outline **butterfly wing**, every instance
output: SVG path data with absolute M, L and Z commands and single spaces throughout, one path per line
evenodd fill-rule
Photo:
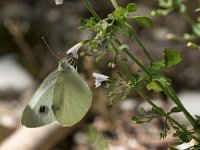
M 53 103 L 55 115 L 57 122 L 62 126 L 71 126 L 78 122 L 82 119 L 89 109 L 91 105 L 92 99 L 92 95 L 90 90 L 88 86 L 85 82 L 79 75 L 75 69 L 73 67 L 69 66 L 59 74 L 59 76 L 55 85 Z
M 32 98 L 26 107 L 23 113 L 22 119 L 21 120 L 21 124 L 26 126 L 27 127 L 38 127 L 46 125 L 51 123 L 55 121 L 55 118 L 52 107 L 53 101 L 53 96 L 55 85 L 56 82 L 60 73 L 60 71 L 56 70 L 48 76 L 47 77 L 42 83 L 38 89 L 37 89 Z

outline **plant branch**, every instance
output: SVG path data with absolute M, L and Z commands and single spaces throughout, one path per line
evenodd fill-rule
M 140 39 L 135 32 L 131 26 L 126 22 L 125 23 L 125 24 L 132 32 L 133 37 L 135 41 L 136 41 L 143 51 L 147 57 L 150 61 L 152 63 L 154 60 L 153 59 L 148 52 L 144 45 L 141 41 Z M 118 4 L 116 0 L 111 0 L 112 4 L 115 9 L 118 9 L 119 8 Z
M 101 19 L 91 5 L 88 1 L 89 0 L 83 0 L 83 1 L 88 9 L 94 17 L 97 22 L 99 22 Z
M 198 124 L 197 124 L 195 119 L 193 117 L 187 110 L 181 102 L 179 98 L 177 96 L 174 90 L 171 86 L 163 86 L 160 82 L 156 81 L 157 84 L 161 87 L 165 94 L 171 98 L 171 99 L 177 106 L 181 108 L 182 112 L 184 113 L 186 117 L 195 129 L 199 128 L 198 127 Z
M 132 31 L 132 34 L 134 39 L 138 44 L 141 48 L 144 53 L 150 61 L 152 63 L 154 60 L 153 59 L 148 52 L 148 51 L 144 45 L 141 41 L 139 37 L 137 35 L 132 27 L 126 22 L 127 23 L 125 23 L 128 28 Z
M 188 133 L 190 131 L 187 131 L 187 129 L 177 122 L 177 121 L 167 114 L 161 109 L 152 102 L 148 97 L 149 96 L 145 96 L 147 95 L 145 94 L 141 91 L 137 90 L 138 94 L 142 97 L 145 99 L 143 100 L 146 100 L 152 107 L 156 108 L 156 110 L 160 112 L 162 115 L 175 124 L 181 129 L 186 132 Z M 199 142 L 200 142 L 199 138 L 195 137 L 196 136 L 192 135 L 192 138 Z
M 119 8 L 118 4 L 116 0 L 111 0 L 112 4 L 115 9 L 118 9 Z
M 175 93 L 173 88 L 171 86 L 167 87 L 162 85 L 159 81 L 156 81 L 156 82 L 161 88 L 167 96 L 171 98 L 174 103 L 181 108 L 182 112 L 184 113 L 186 117 L 192 125 L 194 128 L 198 128 L 198 126 L 195 119 L 192 116 L 183 105 L 180 100 L 176 95 L 176 93 Z M 124 51 L 124 52 L 142 69 L 143 69 L 145 73 L 147 73 L 150 77 L 151 78 L 153 77 L 152 73 L 147 70 L 144 65 L 139 62 L 137 58 L 132 55 L 126 48 Z M 116 37 L 115 40 L 120 46 L 121 44 L 121 43 Z

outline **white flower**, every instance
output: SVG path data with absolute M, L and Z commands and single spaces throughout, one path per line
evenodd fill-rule
M 93 73 L 93 77 L 95 77 L 95 88 L 99 87 L 101 84 L 101 82 L 108 80 L 108 76 L 103 75 L 98 73 Z
M 78 54 L 77 53 L 79 49 L 83 46 L 83 43 L 82 42 L 78 43 L 69 49 L 68 48 L 67 55 L 71 53 L 72 53 L 73 57 L 78 59 Z
M 63 0 L 55 0 L 55 4 L 58 5 L 59 5 L 63 4 Z

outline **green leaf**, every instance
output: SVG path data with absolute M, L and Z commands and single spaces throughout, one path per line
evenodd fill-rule
M 163 59 L 159 61 L 155 61 L 151 64 L 151 68 L 150 68 L 152 73 L 155 74 L 162 74 L 163 72 L 166 68 L 164 60 Z
M 125 44 L 121 45 L 120 45 L 118 49 L 121 51 L 122 50 L 127 49 L 128 51 L 129 47 L 129 46 Z
M 200 47 L 196 44 L 192 42 L 188 42 L 187 45 L 187 47 L 191 48 L 195 48 L 195 49 Z
M 131 17 L 135 22 L 145 27 L 153 27 L 153 23 L 151 19 L 147 17 L 143 16 L 133 16 L 135 17 Z
M 170 112 L 171 113 L 177 113 L 182 111 L 181 108 L 176 106 L 177 107 L 173 107 Z
M 133 116 L 132 119 L 133 123 L 138 124 L 143 123 L 143 121 L 141 120 L 142 119 L 136 116 Z
M 194 11 L 199 12 L 200 12 L 200 8 L 199 8 Z
M 164 51 L 164 55 L 165 65 L 169 67 L 170 67 L 177 64 L 181 61 L 181 55 L 175 50 L 167 48 L 165 48 Z
M 167 16 L 171 11 L 171 9 L 157 9 L 157 10 L 152 12 L 151 14 L 154 16 L 157 16 L 155 15 L 160 16 L 158 15 L 163 16 Z
M 107 43 L 105 46 L 106 49 L 110 50 L 114 50 L 113 46 L 111 45 L 113 44 Z
M 137 10 L 138 6 L 134 3 L 129 3 L 131 4 L 128 4 L 126 9 L 128 13 L 129 12 L 135 12 Z
M 183 0 L 172 0 L 172 7 L 174 10 L 178 10 L 179 12 L 184 13 L 186 10 L 186 8 L 185 4 L 181 1 Z
M 126 11 L 123 7 L 120 7 L 113 12 L 113 15 L 117 21 L 118 20 L 124 19 L 124 18 Z
M 200 37 L 200 23 L 195 23 L 197 24 L 192 25 L 192 29 L 195 35 L 199 37 Z
M 152 90 L 156 92 L 161 92 L 162 90 L 158 84 L 154 81 L 153 81 L 148 84 L 146 85 L 148 86 L 146 86 L 148 90 Z
M 154 79 L 150 80 L 152 81 L 146 85 L 146 87 L 148 90 L 152 90 L 156 92 L 161 92 L 162 90 L 160 86 L 159 85 L 158 83 L 157 85 L 158 82 L 164 86 L 164 87 L 167 86 L 171 85 L 171 80 L 166 78 L 165 76 L 161 76 L 157 77 L 155 75 Z
M 181 13 L 185 13 L 186 11 L 186 5 L 182 4 L 181 3 L 179 10 Z
M 174 137 L 178 136 L 182 141 L 187 143 L 191 141 L 192 139 L 192 135 L 191 135 L 186 132 L 182 131 L 178 131 L 174 134 L 173 135 Z

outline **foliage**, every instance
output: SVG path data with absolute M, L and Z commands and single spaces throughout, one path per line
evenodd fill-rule
M 154 16 L 158 15 L 162 16 L 166 16 L 170 14 L 171 13 L 175 12 L 179 12 L 185 19 L 189 24 L 192 32 L 190 33 L 186 33 L 181 37 L 179 37 L 176 35 L 171 38 L 174 39 L 173 37 L 176 37 L 175 40 L 180 39 L 178 40 L 182 39 L 188 41 L 187 44 L 188 47 L 196 49 L 200 49 L 200 46 L 194 42 L 196 39 L 197 41 L 200 36 L 200 17 L 197 18 L 197 20 L 194 20 L 188 15 L 187 10 L 187 5 L 183 3 L 185 2 L 182 0 L 158 0 L 159 9 L 158 7 L 158 9 L 151 12 L 152 15 Z M 198 8 L 194 11 L 198 13 L 200 10 L 200 8 Z
M 112 104 L 114 99 L 121 97 L 121 99 L 126 99 L 129 92 L 134 90 L 152 106 L 152 114 L 147 113 L 142 107 L 141 110 L 143 116 L 133 116 L 132 121 L 137 124 L 150 122 L 156 118 L 165 118 L 165 124 L 163 129 L 160 134 L 160 139 L 165 139 L 170 128 L 174 128 L 174 137 L 178 137 L 180 141 L 179 143 L 190 142 L 191 140 L 195 140 L 197 144 L 193 146 L 194 150 L 200 144 L 199 135 L 199 117 L 194 118 L 185 108 L 177 96 L 171 84 L 172 80 L 165 76 L 165 72 L 175 65 L 181 62 L 181 55 L 176 50 L 169 48 L 165 48 L 163 51 L 163 58 L 160 60 L 154 60 L 151 56 L 149 52 L 135 32 L 133 27 L 129 24 L 130 20 L 144 27 L 152 27 L 153 23 L 151 19 L 145 16 L 133 16 L 133 12 L 137 11 L 138 6 L 134 3 L 131 3 L 124 7 L 118 5 L 116 0 L 111 0 L 112 3 L 115 9 L 112 13 L 108 14 L 106 18 L 100 18 L 87 0 L 83 0 L 90 11 L 94 15 L 91 18 L 81 21 L 81 25 L 80 29 L 91 31 L 93 32 L 92 36 L 82 42 L 89 47 L 88 53 L 92 55 L 96 55 L 96 59 L 97 61 L 107 53 L 114 53 L 114 58 L 109 62 L 108 66 L 112 68 L 112 64 L 116 65 L 118 77 L 111 77 L 107 82 L 107 88 L 111 89 L 108 95 Z M 153 12 L 154 15 L 163 15 L 165 16 L 174 11 L 178 11 L 182 14 L 186 14 L 186 5 L 180 0 L 159 0 L 159 5 L 161 8 Z M 169 112 L 165 112 L 164 109 L 152 102 L 147 94 L 146 94 L 148 90 L 152 90 L 156 92 L 162 92 L 170 98 L 174 102 L 176 106 L 172 108 Z M 127 38 L 134 39 L 139 46 L 149 62 L 149 65 L 142 64 L 138 58 L 133 54 L 131 49 L 127 44 L 120 41 L 118 37 L 119 34 Z M 171 116 L 171 114 L 182 112 L 191 124 L 193 128 L 188 130 L 186 126 L 176 121 L 176 119 Z M 200 27 L 199 22 L 191 22 L 193 34 L 197 39 L 200 35 Z M 135 63 L 142 69 L 137 72 L 132 72 L 129 68 L 129 62 Z M 199 46 L 191 42 L 189 45 L 190 46 L 195 48 Z M 199 12 L 199 9 L 195 10 Z

